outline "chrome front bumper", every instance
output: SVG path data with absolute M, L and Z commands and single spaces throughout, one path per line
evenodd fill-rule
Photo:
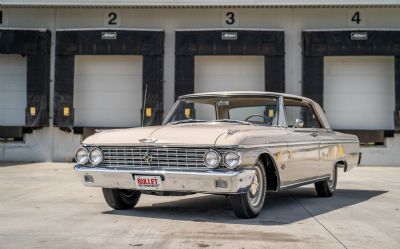
M 255 174 L 254 170 L 250 169 L 235 171 L 199 170 L 188 170 L 169 169 L 157 170 L 130 168 L 111 168 L 76 165 L 74 168 L 85 186 L 110 188 L 131 189 L 137 189 L 134 178 L 135 175 L 142 175 L 161 176 L 162 182 L 162 189 L 156 191 L 167 191 L 180 192 L 201 193 L 227 194 L 242 193 L 247 192 L 253 180 Z

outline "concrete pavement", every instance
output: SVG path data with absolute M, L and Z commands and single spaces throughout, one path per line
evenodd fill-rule
M 365 167 L 357 168 L 348 173 L 340 173 L 337 193 L 331 198 L 317 198 L 312 185 L 280 193 L 271 193 L 262 214 L 254 220 L 241 220 L 236 218 L 230 208 L 229 203 L 223 196 L 197 195 L 178 197 L 162 197 L 143 195 L 136 209 L 121 211 L 113 211 L 108 207 L 103 199 L 100 189 L 83 187 L 72 170 L 73 164 L 47 163 L 8 165 L 0 166 L 0 248 L 60 248 L 64 249 L 79 248 L 224 248 L 232 249 L 237 248 L 400 248 L 400 167 Z

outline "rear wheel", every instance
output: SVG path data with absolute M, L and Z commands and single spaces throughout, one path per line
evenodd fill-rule
M 334 193 L 336 191 L 337 179 L 337 167 L 335 166 L 329 179 L 321 182 L 316 182 L 315 184 L 315 188 L 317 193 L 319 197 L 331 197 Z
M 103 188 L 103 195 L 108 205 L 112 208 L 116 210 L 120 210 L 129 209 L 133 208 L 138 202 L 140 198 L 141 194 L 139 191 L 133 190 L 115 189 L 107 188 Z
M 266 197 L 267 185 L 266 171 L 262 162 L 258 160 L 254 168 L 256 172 L 252 183 L 248 192 L 247 193 L 237 194 L 230 195 L 229 198 L 234 212 L 237 217 L 245 219 L 253 218 L 259 215 L 264 205 Z

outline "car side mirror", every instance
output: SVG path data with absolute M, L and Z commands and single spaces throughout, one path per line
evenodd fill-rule
M 296 119 L 294 124 L 293 128 L 303 128 L 304 124 L 303 120 L 299 119 Z

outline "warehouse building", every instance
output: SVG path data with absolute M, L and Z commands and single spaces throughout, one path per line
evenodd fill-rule
M 334 129 L 358 135 L 363 144 L 363 165 L 398 165 L 400 160 L 400 61 L 400 1 L 396 0 L 323 0 L 282 1 L 266 0 L 249 1 L 241 0 L 180 1 L 170 0 L 119 0 L 115 1 L 93 0 L 70 1 L 58 0 L 0 0 L 0 161 L 71 161 L 75 151 L 82 139 L 98 129 L 104 129 L 158 124 L 179 95 L 197 92 L 228 90 L 252 90 L 285 92 L 310 97 L 322 105 Z

